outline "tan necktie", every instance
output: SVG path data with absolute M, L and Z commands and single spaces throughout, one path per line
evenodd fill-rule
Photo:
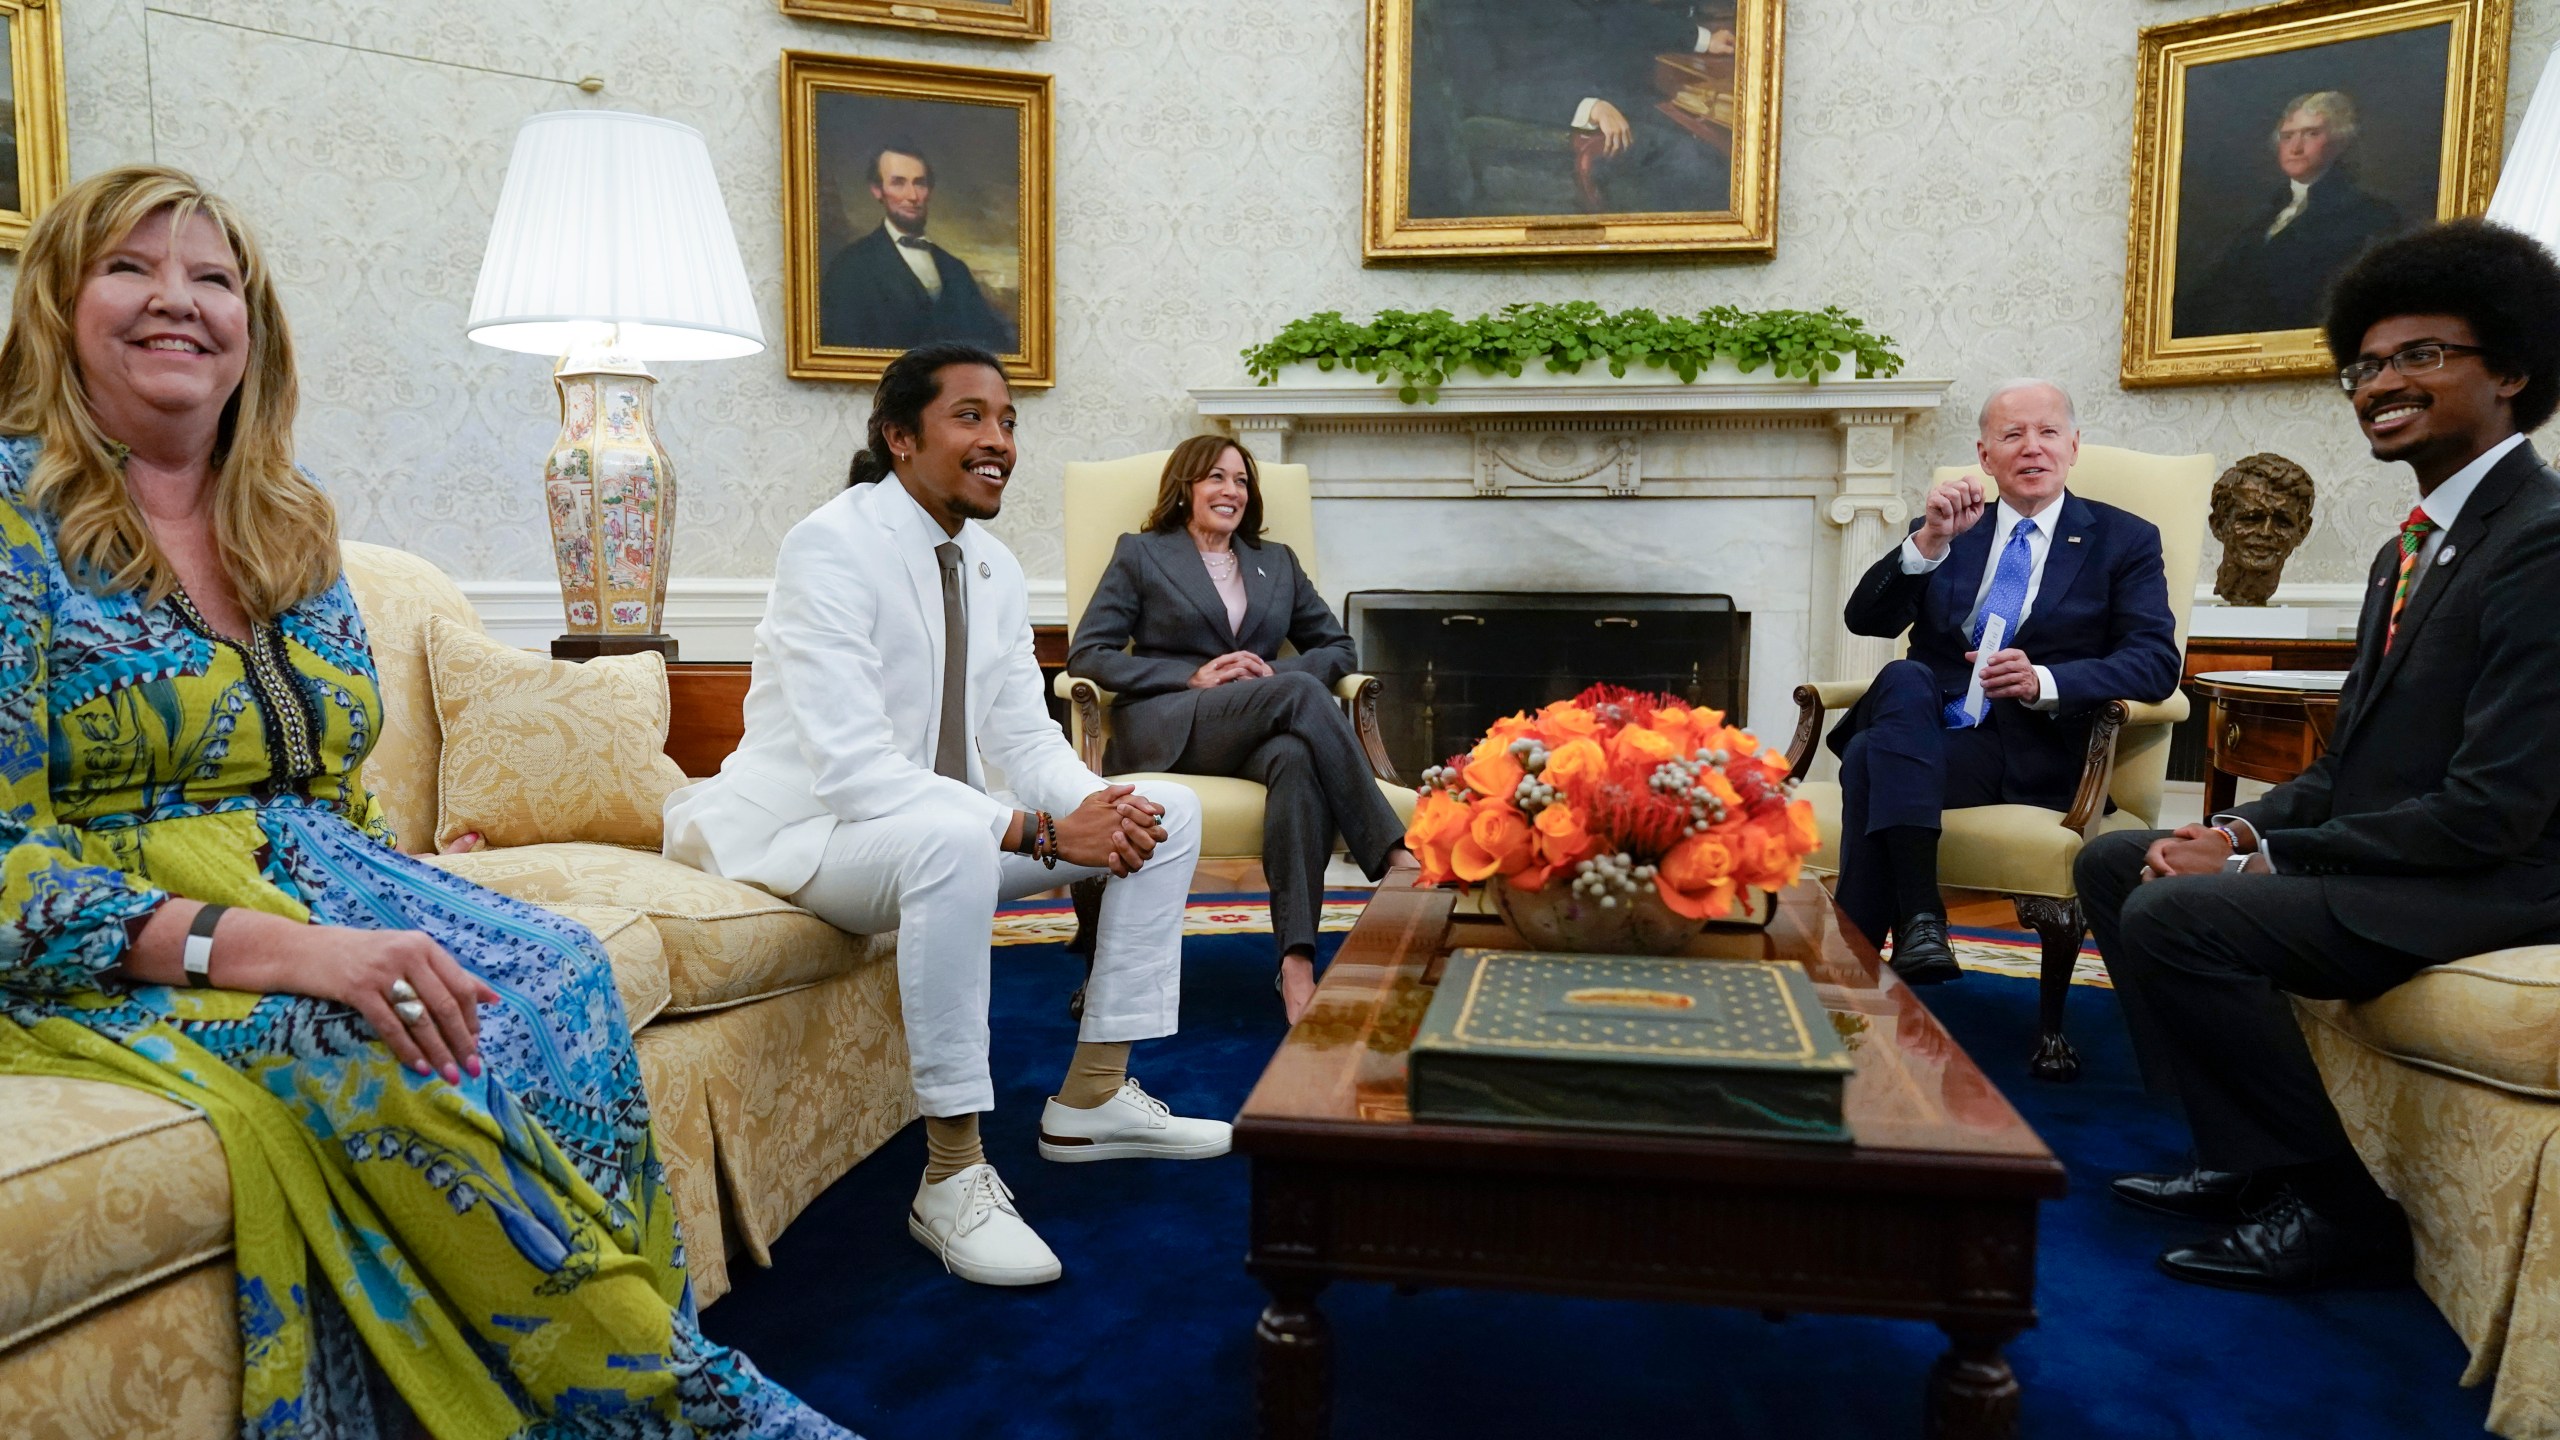
M 966 706 L 967 634 L 960 584 L 961 549 L 955 542 L 945 542 L 935 547 L 941 578 L 945 632 L 945 659 L 935 765 L 936 774 L 968 782 Z

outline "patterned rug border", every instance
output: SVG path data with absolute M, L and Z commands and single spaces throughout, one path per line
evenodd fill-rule
M 2041 942 L 2032 931 L 1954 925 L 1950 930 L 1951 948 L 1964 969 L 2028 979 L 2038 978 L 2041 970 Z M 1071 901 L 1035 900 L 1004 904 L 995 917 L 993 940 L 999 946 L 1062 943 L 1072 938 L 1076 927 Z M 1185 935 L 1267 934 L 1270 925 L 1268 900 L 1256 893 L 1194 895 L 1185 909 Z M 1370 892 L 1355 890 L 1327 891 L 1319 928 L 1326 933 L 1350 931 L 1368 900 Z M 2073 984 L 2112 988 L 2093 943 L 2084 943 L 2074 972 Z

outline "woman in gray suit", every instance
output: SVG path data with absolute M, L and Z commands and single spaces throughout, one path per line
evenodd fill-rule
M 1331 690 L 1354 667 L 1354 645 L 1286 545 L 1262 540 L 1259 480 L 1250 454 L 1222 436 L 1188 438 L 1171 452 L 1145 531 L 1122 537 L 1074 636 L 1067 669 L 1116 693 L 1107 768 L 1112 773 L 1158 771 L 1242 777 L 1267 787 L 1263 856 L 1281 962 L 1277 982 L 1293 1025 L 1312 999 L 1324 871 L 1339 832 L 1352 859 L 1373 879 L 1410 860 L 1402 845 L 1402 822 L 1374 783 L 1352 726 Z

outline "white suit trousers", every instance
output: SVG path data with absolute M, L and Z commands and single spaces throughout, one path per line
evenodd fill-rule
M 1025 856 L 1001 853 L 982 819 L 956 811 L 927 809 L 835 826 L 812 880 L 786 898 L 839 928 L 859 934 L 898 930 L 896 959 L 914 1089 L 924 1114 L 943 1118 L 992 1110 L 988 1020 L 992 920 L 996 904 L 1109 872 L 1064 864 L 1051 869 Z M 1197 796 L 1181 785 L 1146 781 L 1137 791 L 1163 807 L 1167 837 L 1135 874 L 1108 880 L 1101 908 L 1093 969 L 1086 991 L 1079 1039 L 1097 1042 L 1137 1041 L 1170 1035 L 1177 1031 L 1184 910 L 1201 839 Z

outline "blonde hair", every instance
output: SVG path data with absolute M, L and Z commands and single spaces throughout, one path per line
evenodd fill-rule
M 332 584 L 340 569 L 335 508 L 293 465 L 291 444 L 299 391 L 288 328 L 263 255 L 232 206 L 185 172 L 158 166 L 125 166 L 100 173 L 70 188 L 36 221 L 22 257 L 7 335 L 0 342 L 0 431 L 38 436 L 44 444 L 25 489 L 28 504 L 52 515 L 60 560 L 74 580 L 101 594 L 142 588 L 155 605 L 178 589 L 178 577 L 128 490 L 122 467 L 123 447 L 99 428 L 80 372 L 74 323 L 80 293 L 98 259 L 154 214 L 169 211 L 173 233 L 199 214 L 215 222 L 240 266 L 250 350 L 243 378 L 223 410 L 216 445 L 210 505 L 217 555 L 242 607 L 255 621 L 268 621 Z

